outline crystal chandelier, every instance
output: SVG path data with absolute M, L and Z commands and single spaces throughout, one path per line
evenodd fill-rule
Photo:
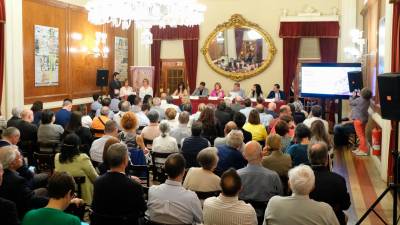
M 109 23 L 116 27 L 122 27 L 122 29 L 128 29 L 134 20 L 136 27 L 144 29 L 141 39 L 143 44 L 152 44 L 152 36 L 149 29 L 153 26 L 158 26 L 161 28 L 165 28 L 166 26 L 175 27 L 179 25 L 186 26 L 191 26 L 198 25 L 204 21 L 204 13 L 207 7 L 194 0 L 89 0 L 85 8 L 89 11 L 88 16 L 88 21 L 96 25 L 101 25 Z

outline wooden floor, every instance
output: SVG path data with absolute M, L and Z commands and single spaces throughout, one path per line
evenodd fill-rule
M 372 158 L 368 156 L 366 157 L 355 157 L 350 150 L 337 150 L 335 156 L 333 170 L 343 176 L 346 180 L 348 189 L 350 193 L 352 203 L 350 209 L 345 212 L 349 218 L 348 224 L 355 224 L 364 213 L 387 187 L 385 182 L 383 182 L 375 165 Z M 392 194 L 387 194 L 376 208 L 376 212 L 380 215 L 390 224 L 392 224 Z M 378 225 L 383 224 L 376 215 L 375 216 L 372 212 L 362 224 Z

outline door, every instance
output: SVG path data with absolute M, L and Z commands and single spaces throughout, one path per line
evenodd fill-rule
M 177 88 L 180 82 L 184 82 L 185 83 L 185 87 L 187 87 L 187 79 L 186 75 L 184 59 L 164 59 L 166 60 L 161 60 L 161 72 L 160 93 L 164 92 L 168 94 L 172 94 Z

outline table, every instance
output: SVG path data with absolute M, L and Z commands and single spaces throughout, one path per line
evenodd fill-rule
M 224 99 L 219 99 L 213 100 L 215 99 L 210 99 L 207 97 L 200 97 L 197 99 L 190 99 L 190 100 L 192 107 L 192 113 L 196 113 L 198 110 L 198 105 L 202 103 L 206 104 L 211 104 L 215 106 L 217 106 L 219 103 L 224 101 Z M 280 102 L 275 102 L 276 104 L 276 108 L 275 112 L 279 113 L 279 110 L 282 105 L 286 104 L 286 102 L 284 101 L 278 101 Z M 182 99 L 180 98 L 176 99 L 173 99 L 173 104 L 178 105 L 178 106 L 182 104 Z M 265 102 L 262 104 L 266 107 L 268 107 L 268 104 L 271 102 Z M 252 105 L 256 107 L 257 103 L 256 101 L 252 101 Z M 243 104 L 243 100 L 241 103 Z

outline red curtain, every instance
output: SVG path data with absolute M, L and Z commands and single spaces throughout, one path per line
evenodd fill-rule
M 281 22 L 279 34 L 280 38 L 299 37 L 318 37 L 320 38 L 322 37 L 329 38 L 327 37 L 336 38 L 339 36 L 339 23 L 335 21 L 328 22 Z
M 398 2 L 394 4 L 393 19 L 392 42 L 392 72 L 400 72 L 400 2 Z
M 336 63 L 337 61 L 337 57 L 338 39 L 336 38 L 320 38 L 319 41 L 319 45 L 321 58 L 321 62 L 326 63 Z
M 5 7 L 4 0 L 0 0 L 0 106 L 2 102 L 1 102 L 3 90 L 4 71 L 4 34 L 5 36 L 4 30 L 5 18 L 6 20 L 5 11 Z
M 285 94 L 289 99 L 290 89 L 290 88 L 295 77 L 296 69 L 298 61 L 298 57 L 300 44 L 300 38 L 284 38 L 283 41 L 283 88 L 285 92 Z
M 159 28 L 158 26 L 154 26 L 151 28 L 151 32 L 153 35 L 153 40 L 198 40 L 199 38 L 199 27 L 197 24 L 196 26 L 190 27 L 183 26 L 179 26 L 175 28 L 172 28 L 168 26 L 165 28 Z
M 236 50 L 237 58 L 240 58 L 240 54 L 242 49 L 243 43 L 244 33 L 244 29 L 239 28 L 235 28 L 235 34 L 236 46 Z
M 153 81 L 154 96 L 156 96 L 159 92 L 159 88 L 158 88 L 160 84 L 161 70 L 160 72 L 161 64 L 160 56 L 161 50 L 161 40 L 153 40 L 153 44 L 151 46 L 151 63 L 154 68 L 154 83 Z
M 187 71 L 187 75 L 189 87 L 190 92 L 192 92 L 196 87 L 197 69 L 198 63 L 198 52 L 199 54 L 198 47 L 198 40 L 183 40 L 184 54 L 185 58 L 185 62 Z

